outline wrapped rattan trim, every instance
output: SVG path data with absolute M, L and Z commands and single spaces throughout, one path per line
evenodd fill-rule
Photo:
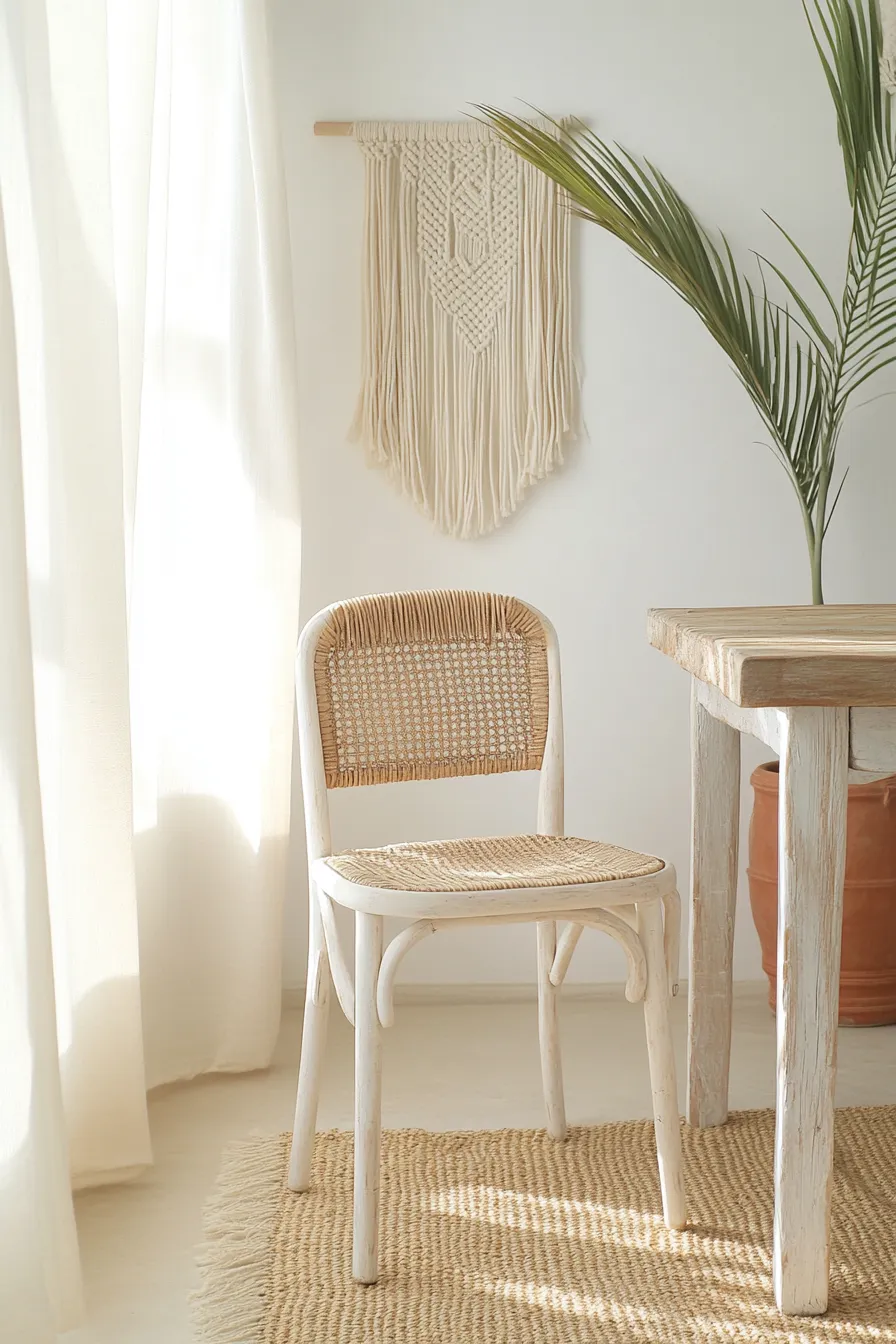
M 327 865 L 343 878 L 359 885 L 385 890 L 454 893 L 582 885 L 646 877 L 660 871 L 665 866 L 661 859 L 601 842 L 571 837 L 532 835 L 507 836 L 399 844 L 378 849 L 348 851 L 326 859 Z
M 377 595 L 348 600 L 332 607 L 315 649 L 314 672 L 326 782 L 329 788 L 541 769 L 548 726 L 548 678 L 546 633 L 540 617 L 517 598 L 473 591 L 443 590 Z M 519 636 L 526 641 L 530 729 L 527 749 L 503 754 L 461 755 L 406 764 L 389 763 L 381 767 L 347 768 L 340 764 L 336 722 L 328 664 L 333 651 L 367 650 L 404 644 L 449 645 L 455 641 L 486 645 L 506 635 Z

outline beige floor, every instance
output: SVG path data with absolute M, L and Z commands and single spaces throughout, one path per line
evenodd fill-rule
M 150 1109 L 156 1166 L 133 1185 L 79 1195 L 78 1217 L 89 1303 L 89 1325 L 65 1337 L 72 1344 L 191 1344 L 188 1297 L 195 1280 L 193 1249 L 200 1237 L 202 1203 L 215 1177 L 222 1148 L 231 1140 L 258 1131 L 268 1133 L 290 1128 L 301 1016 L 287 1012 L 274 1066 L 262 1075 L 212 1077 L 190 1085 L 161 1089 L 152 1096 Z M 397 1025 L 385 1035 L 385 1124 L 450 1129 L 541 1125 L 542 1117 L 533 1003 L 519 1002 L 458 1005 L 408 1005 L 399 1009 Z M 649 1116 L 650 1104 L 641 1011 L 625 1002 L 619 997 L 568 1001 L 562 1011 L 568 1117 L 576 1123 Z M 747 986 L 737 996 L 730 1103 L 736 1108 L 758 1108 L 774 1102 L 774 1025 L 757 987 Z M 840 1032 L 838 1105 L 896 1102 L 896 1028 Z M 348 1025 L 335 1013 L 320 1118 L 321 1126 L 351 1126 L 352 1044 Z M 675 1002 L 680 1086 L 684 1075 L 685 1002 Z

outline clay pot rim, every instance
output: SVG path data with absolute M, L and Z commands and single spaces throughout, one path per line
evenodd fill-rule
M 751 785 L 758 790 L 777 793 L 780 764 L 778 760 L 761 763 L 753 771 L 750 778 Z M 850 783 L 848 790 L 850 796 L 857 794 L 864 796 L 872 796 L 893 791 L 896 786 L 896 774 L 891 774 L 879 779 L 864 783 Z

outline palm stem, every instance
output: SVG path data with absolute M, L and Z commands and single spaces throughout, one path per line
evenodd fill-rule
M 810 554 L 811 569 L 812 605 L 824 605 L 822 564 L 823 560 L 823 536 L 818 538 Z

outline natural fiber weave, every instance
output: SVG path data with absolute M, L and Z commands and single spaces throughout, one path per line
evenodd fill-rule
M 295 1196 L 284 1188 L 289 1137 L 250 1140 L 231 1151 L 208 1211 L 196 1316 L 202 1339 L 220 1344 L 646 1344 L 707 1344 L 720 1340 L 764 1344 L 817 1344 L 821 1341 L 896 1341 L 896 1107 L 837 1112 L 830 1309 L 826 1318 L 784 1318 L 775 1309 L 771 1274 L 773 1113 L 742 1113 L 720 1128 L 683 1131 L 691 1228 L 670 1232 L 662 1222 L 652 1123 L 636 1122 L 573 1130 L 567 1144 L 557 1144 L 541 1132 L 441 1134 L 394 1130 L 383 1135 L 381 1279 L 374 1288 L 351 1281 L 352 1139 L 345 1132 L 318 1135 L 311 1192 Z
M 315 677 L 327 786 L 336 787 L 535 769 L 541 767 L 547 731 L 548 685 L 545 630 L 539 617 L 519 599 L 479 592 L 433 591 L 370 596 L 337 604 L 320 636 L 315 655 Z
M 500 837 L 463 839 L 418 843 L 404 843 L 382 848 L 348 851 L 327 859 L 327 865 L 348 880 L 366 886 L 399 891 L 442 892 L 468 892 L 525 888 L 541 888 L 596 883 L 647 876 L 664 868 L 663 860 L 600 842 L 576 838 L 538 835 L 512 835 Z

